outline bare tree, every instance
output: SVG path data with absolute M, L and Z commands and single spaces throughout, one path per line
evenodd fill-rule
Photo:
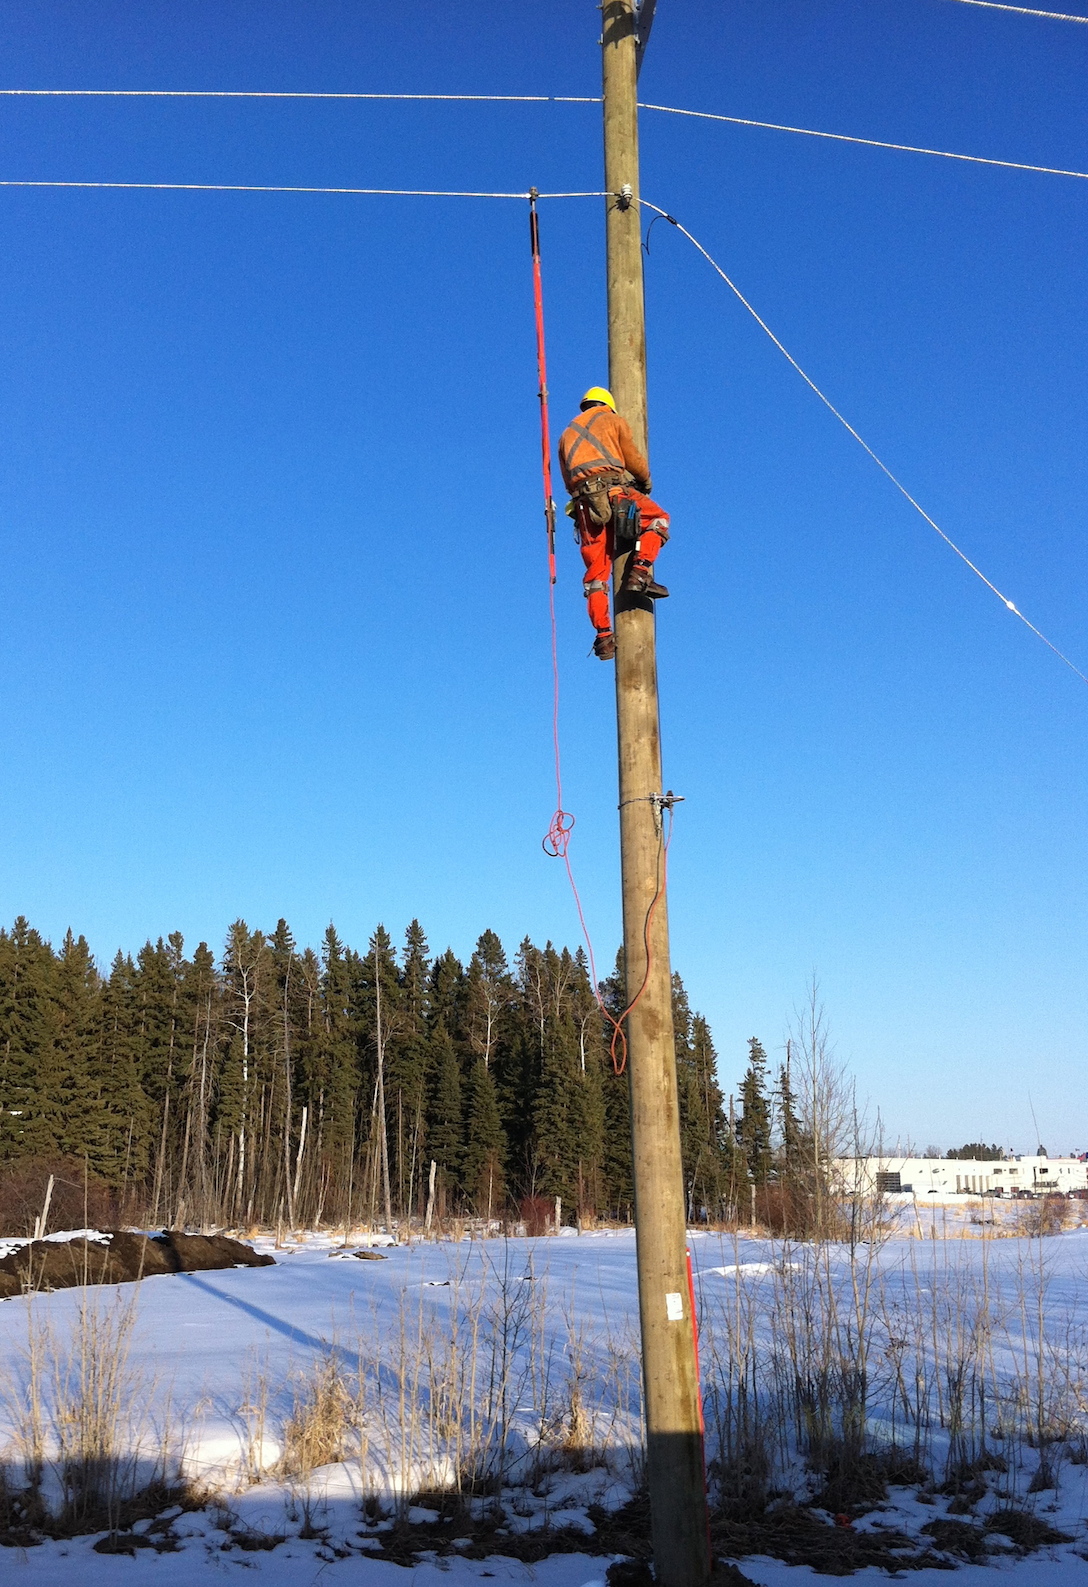
M 807 986 L 804 1003 L 794 1011 L 788 1038 L 790 1077 L 795 1095 L 799 1126 L 796 1156 L 800 1195 L 805 1207 L 805 1232 L 817 1238 L 832 1239 L 855 1233 L 857 1226 L 856 1203 L 857 1187 L 844 1185 L 836 1164 L 865 1155 L 866 1122 L 858 1109 L 853 1079 L 835 1053 L 816 973 Z

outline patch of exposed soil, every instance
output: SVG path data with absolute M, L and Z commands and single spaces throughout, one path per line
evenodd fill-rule
M 154 1236 L 113 1229 L 100 1241 L 78 1237 L 65 1241 L 56 1239 L 31 1241 L 0 1259 L 0 1299 L 34 1291 L 47 1291 L 89 1284 L 123 1284 L 159 1274 L 220 1270 L 237 1266 L 260 1267 L 274 1264 L 273 1256 L 255 1252 L 250 1246 L 223 1235 L 200 1235 L 168 1230 Z
M 819 1575 L 845 1576 L 874 1565 L 894 1575 L 924 1569 L 954 1570 L 958 1562 L 985 1560 L 992 1551 L 986 1533 L 1004 1533 L 1022 1552 L 1070 1539 L 1024 1511 L 1001 1512 L 984 1525 L 940 1517 L 923 1528 L 924 1538 L 911 1537 L 894 1526 L 855 1527 L 845 1513 L 831 1521 L 810 1507 L 785 1504 L 745 1519 L 716 1517 L 710 1526 L 715 1565 L 712 1587 L 742 1587 L 748 1580 L 732 1561 L 753 1555 L 767 1555 L 791 1565 L 807 1565 Z M 505 1513 L 498 1501 L 482 1512 L 455 1494 L 417 1495 L 415 1502 L 438 1513 L 436 1520 L 417 1523 L 400 1520 L 388 1530 L 366 1535 L 380 1546 L 368 1550 L 368 1556 L 407 1566 L 418 1565 L 422 1555 L 442 1557 L 454 1554 L 479 1561 L 498 1554 L 530 1565 L 559 1552 L 625 1556 L 607 1573 L 611 1587 L 649 1587 L 652 1551 L 648 1500 L 643 1493 L 615 1512 L 592 1506 L 586 1511 L 596 1530 L 590 1534 L 562 1522 L 562 1512 L 556 1512 L 549 1527 L 528 1533 L 510 1533 Z
M 984 1529 L 972 1523 L 950 1518 L 940 1518 L 926 1524 L 922 1529 L 923 1534 L 933 1539 L 935 1546 L 943 1552 L 960 1560 L 977 1561 L 985 1558 L 989 1552 Z
M 559 1553 L 613 1554 L 626 1552 L 649 1558 L 649 1525 L 642 1520 L 647 1504 L 636 1499 L 615 1514 L 592 1506 L 588 1513 L 598 1529 L 593 1534 L 562 1522 L 562 1512 L 557 1512 L 550 1526 L 525 1533 L 509 1531 L 505 1513 L 497 1502 L 485 1509 L 469 1504 L 463 1496 L 445 1493 L 418 1495 L 415 1502 L 439 1513 L 436 1521 L 412 1522 L 398 1520 L 389 1530 L 367 1534 L 381 1545 L 367 1555 L 405 1566 L 415 1566 L 423 1553 L 480 1560 L 497 1555 L 532 1564 Z
M 857 1454 L 841 1448 L 831 1453 L 824 1466 L 822 1487 L 812 1500 L 812 1506 L 835 1515 L 845 1513 L 852 1519 L 874 1509 L 887 1498 L 889 1485 L 915 1487 L 925 1483 L 929 1474 L 910 1454 L 895 1447 L 886 1450 Z
M 1008 1508 L 991 1514 L 986 1523 L 987 1530 L 1006 1536 L 1022 1552 L 1028 1552 L 1046 1546 L 1074 1541 L 1072 1536 L 1056 1529 L 1031 1512 Z
M 839 1523 L 830 1523 L 803 1506 L 784 1505 L 746 1521 L 734 1519 L 713 1521 L 711 1531 L 715 1553 L 733 1559 L 756 1554 L 768 1555 L 792 1565 L 807 1565 L 819 1574 L 846 1576 L 871 1565 L 893 1572 L 926 1568 L 953 1568 L 950 1562 L 895 1528 L 879 1526 L 856 1531 L 845 1515 Z
M 138 1548 L 152 1547 L 159 1552 L 174 1552 L 178 1546 L 172 1530 L 173 1519 L 184 1512 L 201 1510 L 206 1502 L 205 1497 L 184 1487 L 157 1482 L 128 1499 L 83 1506 L 77 1515 L 51 1516 L 45 1507 L 38 1488 L 21 1486 L 12 1480 L 12 1474 L 0 1466 L 0 1547 L 28 1548 L 42 1544 L 47 1539 L 68 1539 L 107 1530 L 107 1535 L 94 1545 L 97 1552 L 131 1554 Z M 139 1522 L 145 1523 L 138 1534 L 131 1529 Z

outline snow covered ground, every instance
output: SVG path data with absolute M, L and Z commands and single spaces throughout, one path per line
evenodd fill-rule
M 173 1549 L 136 1548 L 131 1557 L 94 1552 L 103 1534 L 2 1550 L 0 1566 L 26 1583 L 185 1583 L 250 1570 L 270 1586 L 346 1577 L 370 1587 L 404 1582 L 402 1566 L 376 1558 L 398 1492 L 439 1487 L 466 1451 L 479 1467 L 507 1450 L 502 1525 L 487 1559 L 463 1558 L 456 1549 L 413 1564 L 412 1587 L 467 1578 L 573 1587 L 602 1582 L 612 1557 L 594 1551 L 595 1521 L 630 1500 L 637 1447 L 637 1313 L 633 1235 L 571 1232 L 560 1238 L 383 1246 L 384 1260 L 361 1259 L 336 1236 L 309 1236 L 277 1249 L 271 1240 L 253 1242 L 276 1256 L 276 1267 L 154 1277 L 134 1286 L 11 1299 L 0 1304 L 0 1449 L 17 1469 L 33 1417 L 27 1389 L 36 1365 L 48 1497 L 60 1501 L 59 1474 L 50 1468 L 51 1409 L 74 1384 L 76 1341 L 97 1334 L 114 1342 L 114 1378 L 130 1445 L 150 1476 L 162 1452 L 212 1496 L 206 1506 L 135 1526 Z M 923 1527 L 949 1515 L 971 1527 L 1010 1507 L 1036 1516 L 1072 1540 L 1021 1556 L 1001 1533 L 989 1533 L 986 1561 L 958 1566 L 966 1587 L 1008 1576 L 1014 1587 L 1088 1582 L 1088 1454 L 1080 1424 L 1082 1381 L 1088 1386 L 1088 1313 L 1082 1315 L 1088 1231 L 1078 1227 L 1047 1239 L 986 1238 L 971 1209 L 928 1209 L 924 1226 L 905 1205 L 896 1232 L 877 1248 L 810 1247 L 698 1232 L 690 1238 L 700 1303 L 709 1437 L 717 1437 L 732 1362 L 743 1359 L 766 1395 L 766 1427 L 780 1475 L 809 1488 L 774 1397 L 787 1357 L 783 1332 L 834 1296 L 839 1344 L 859 1330 L 868 1364 L 867 1420 L 875 1437 L 915 1444 L 942 1475 L 958 1449 L 947 1425 L 963 1418 L 962 1454 L 989 1449 L 1007 1469 L 984 1471 L 972 1497 L 896 1486 L 877 1510 L 850 1518 L 854 1531 L 894 1527 L 924 1543 Z M 320 1381 L 367 1387 L 347 1418 L 367 1431 L 352 1458 L 311 1467 L 298 1456 L 297 1426 Z M 546 1523 L 586 1534 L 587 1550 L 527 1561 L 502 1556 L 502 1536 L 523 1539 Z M 740 1559 L 743 1573 L 763 1587 L 815 1582 L 815 1570 L 758 1556 Z M 445 1525 L 423 1500 L 407 1517 L 424 1531 Z M 918 1587 L 949 1578 L 936 1568 L 909 1571 Z M 919 1414 L 918 1397 L 938 1396 L 941 1410 Z M 883 1569 L 866 1568 L 854 1580 L 887 1579 Z M 964 1391 L 982 1403 L 965 1416 Z M 490 1413 L 467 1414 L 490 1395 Z M 471 1501 L 482 1513 L 495 1496 Z

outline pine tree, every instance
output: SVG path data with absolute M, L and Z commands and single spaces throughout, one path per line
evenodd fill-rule
M 475 1059 L 469 1074 L 465 1099 L 465 1137 L 462 1164 L 462 1183 L 479 1216 L 489 1219 L 502 1207 L 505 1199 L 504 1172 L 506 1142 L 499 1114 L 494 1082 L 482 1054 Z
M 346 951 L 331 923 L 324 936 L 322 952 L 321 1016 L 316 1038 L 309 1046 L 306 1080 L 310 1096 L 309 1145 L 306 1153 L 311 1172 L 306 1183 L 309 1193 L 309 1216 L 318 1221 L 324 1211 L 328 1184 L 347 1185 L 351 1181 L 356 1142 L 356 1110 L 362 1080 L 355 1012 L 356 980 L 353 968 L 354 956 Z
M 526 1016 L 525 1008 L 520 1005 L 512 1011 L 507 1032 L 490 1070 L 495 1088 L 500 1116 L 507 1142 L 508 1185 L 519 1197 L 530 1192 L 532 1179 L 531 1158 L 533 1135 L 532 1109 L 528 1103 L 535 1093 L 539 1068 L 539 1048 L 537 1035 Z
M 137 1061 L 136 1014 L 137 993 L 136 968 L 132 958 L 118 950 L 101 993 L 101 1030 L 95 1077 L 107 1101 L 111 1135 L 110 1151 L 116 1168 L 115 1181 L 127 1187 L 132 1183 L 143 1184 L 149 1163 L 150 1108 L 140 1080 Z
M 504 1017 L 514 998 L 514 987 L 502 943 L 495 933 L 488 930 L 479 937 L 467 971 L 464 994 L 466 1035 L 471 1052 L 489 1068 L 503 1033 Z
M 428 942 L 424 931 L 418 920 L 413 919 L 406 930 L 401 973 L 402 1004 L 406 1017 L 415 1023 L 415 1029 L 423 1030 L 428 1013 L 430 965 Z
M 365 1059 L 365 1084 L 371 1101 L 366 1133 L 366 1205 L 371 1212 L 388 1199 L 391 1216 L 392 1184 L 395 1179 L 396 1115 L 389 1108 L 390 1040 L 405 1027 L 402 1017 L 402 989 L 390 936 L 380 923 L 370 940 L 369 949 L 360 966 L 358 1007 L 359 1025 Z
M 611 1075 L 611 1064 L 606 1052 L 600 1010 L 591 985 L 589 966 L 584 950 L 580 948 L 575 956 L 570 996 L 570 1010 L 578 1048 L 578 1071 L 572 1099 L 571 1121 L 576 1147 L 576 1194 L 579 1222 L 592 1221 L 608 1200 L 603 1166 L 605 1119 L 604 1088 L 607 1074 Z
M 50 1016 L 57 964 L 51 948 L 21 915 L 14 923 L 11 933 L 0 932 L 0 1153 L 5 1161 L 56 1155 L 61 1127 L 59 1079 L 54 1071 Z
M 783 1191 L 780 1198 L 782 1232 L 801 1238 L 816 1234 L 826 1208 L 826 1182 L 814 1146 L 813 1137 L 804 1127 L 798 1115 L 791 1074 L 791 1043 L 787 1041 L 787 1059 L 780 1068 L 775 1099 L 778 1118 L 780 1142 L 776 1156 L 776 1174 Z
M 429 1035 L 429 1087 L 426 1142 L 428 1155 L 437 1163 L 441 1177 L 440 1186 L 442 1193 L 439 1212 L 444 1215 L 446 1195 L 459 1189 L 462 1157 L 463 1125 L 460 1068 L 454 1042 L 440 1017 Z
M 779 1177 L 788 1181 L 795 1181 L 802 1167 L 803 1141 L 802 1127 L 797 1115 L 791 1079 L 790 1064 L 787 1056 L 787 1062 L 780 1067 L 777 1091 L 777 1100 L 781 1146 L 779 1154 Z
M 428 1014 L 431 1022 L 441 1021 L 451 1036 L 461 1028 L 464 990 L 464 972 L 461 964 L 451 950 L 447 949 L 435 959 L 431 968 L 428 1002 Z
M 401 1211 L 410 1211 L 417 1202 L 428 1170 L 423 1155 L 428 1068 L 427 1018 L 429 1003 L 429 951 L 426 936 L 418 920 L 413 920 L 407 929 L 401 956 L 397 1023 L 390 1029 L 387 1044 L 386 1085 L 395 1204 Z
M 533 1131 L 531 1151 L 534 1191 L 551 1196 L 560 1196 L 567 1205 L 577 1201 L 578 1129 L 578 1043 L 570 1016 L 548 1015 L 546 1024 L 533 1112 Z
M 224 1018 L 228 1034 L 227 1050 L 220 1077 L 219 1122 L 229 1134 L 230 1172 L 229 1204 L 234 1217 L 250 1221 L 254 1216 L 262 1179 L 262 1151 L 273 1046 L 273 1021 L 275 1004 L 272 960 L 267 938 L 261 930 L 251 930 L 241 918 L 230 927 L 223 959 L 224 993 Z
M 179 1172 L 179 1202 L 187 1197 L 203 1223 L 219 1221 L 223 1193 L 212 1158 L 213 1125 L 219 1088 L 222 989 L 211 950 L 201 941 L 190 961 L 183 962 L 180 1004 L 184 1023 L 181 1034 L 187 1136 L 190 1146 L 184 1171 Z
M 117 1184 L 121 1177 L 122 1164 L 98 1067 L 101 1038 L 101 984 L 86 939 L 67 932 L 58 958 L 50 1018 L 52 1061 L 48 1066 L 56 1092 L 57 1147 L 62 1155 L 84 1160 L 91 1174 Z
M 604 1135 L 602 1161 L 608 1208 L 614 1217 L 628 1221 L 632 1219 L 634 1206 L 629 1081 L 626 1067 L 617 1075 L 612 1057 L 614 1033 L 612 1025 L 602 1021 L 604 1042 Z M 623 948 L 618 951 L 613 974 L 601 984 L 602 999 L 613 1019 L 619 1019 L 626 1007 L 626 978 Z M 626 1051 L 622 1042 L 617 1042 L 614 1048 L 618 1062 Z
M 171 1204 L 170 1164 L 174 1161 L 178 1122 L 178 1064 L 181 1035 L 179 996 L 183 974 L 183 939 L 175 932 L 166 942 L 160 937 L 154 945 L 148 940 L 137 956 L 134 986 L 135 1056 L 138 1078 L 149 1108 L 147 1149 L 153 1168 L 151 1219 L 157 1222 L 164 1207 Z
M 512 973 L 497 934 L 482 932 L 466 971 L 449 948 L 432 962 L 420 922 L 412 921 L 398 962 L 380 925 L 362 956 L 328 929 L 320 954 L 299 947 L 282 917 L 270 935 L 235 921 L 219 964 L 204 942 L 188 960 L 180 933 L 146 942 L 135 959 L 119 952 L 106 979 L 99 976 L 85 941 L 70 932 L 58 954 L 22 918 L 0 936 L 0 1164 L 34 1160 L 45 1169 L 67 1153 L 119 1187 L 139 1219 L 209 1224 L 244 1219 L 317 1223 L 374 1205 L 386 1141 L 391 1201 L 397 1212 L 423 1211 L 430 1158 L 441 1165 L 442 1206 L 464 1204 L 486 1215 L 530 1193 L 558 1194 L 582 1221 L 601 1211 L 630 1216 L 631 1188 L 627 1077 L 614 1072 L 609 1052 L 613 1028 L 599 1008 L 584 953 L 522 941 Z M 690 1010 L 678 979 L 675 1023 L 687 1176 L 692 1204 L 710 1207 L 736 1141 L 723 1123 L 709 1030 Z M 625 1007 L 621 961 L 601 990 L 617 1018 Z M 377 1010 L 381 990 L 385 1137 L 377 1083 Z
M 544 953 L 526 937 L 520 945 L 516 958 L 518 996 L 522 1023 L 531 1027 L 535 1032 L 538 1054 L 543 1051 L 547 1015 L 553 1003 Z
M 705 1170 L 709 1125 L 703 1114 L 702 1100 L 694 1063 L 692 1031 L 693 1021 L 687 994 L 680 976 L 674 972 L 672 976 L 672 1007 L 682 1159 L 688 1216 L 690 1222 L 698 1215 L 696 1205 L 696 1183 L 701 1169 Z
M 286 920 L 281 916 L 268 941 L 271 962 L 270 1011 L 273 1094 L 268 1112 L 268 1144 L 282 1149 L 285 1181 L 290 1180 L 291 1147 L 295 1132 L 294 1107 L 294 1073 L 297 1060 L 296 1044 L 300 1010 L 298 1001 L 304 992 L 299 972 L 295 938 Z M 289 1203 L 290 1195 L 285 1183 L 284 1197 Z
M 691 1086 L 698 1099 L 698 1113 L 700 1121 L 700 1150 L 692 1171 L 693 1206 L 705 1208 L 708 1219 L 721 1216 L 726 1198 L 730 1164 L 731 1145 L 724 1110 L 724 1100 L 717 1077 L 717 1056 L 708 1023 L 702 1015 L 696 1014 L 692 1017 L 691 1038 Z
M 765 1184 L 770 1174 L 772 1163 L 771 1136 L 771 1113 L 766 1084 L 767 1059 L 765 1051 L 758 1039 L 754 1037 L 749 1040 L 749 1064 L 741 1085 L 742 1110 L 738 1126 L 738 1136 L 746 1157 L 750 1181 L 757 1186 Z

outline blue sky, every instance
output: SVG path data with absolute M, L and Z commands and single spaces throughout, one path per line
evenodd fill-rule
M 102 960 L 173 928 L 217 946 L 236 915 L 315 943 L 330 918 L 351 942 L 419 915 L 434 945 L 467 954 L 480 931 L 577 943 L 577 922 L 561 867 L 539 851 L 552 809 L 549 658 L 526 213 L 519 203 L 308 196 L 1 189 L 0 735 L 0 919 L 25 914 L 50 937 L 82 929 Z M 670 865 L 673 959 L 714 1028 L 728 1089 L 754 1033 L 775 1053 L 815 971 L 840 1054 L 893 1135 L 946 1146 L 980 1135 L 1034 1147 L 1028 1093 L 1050 1151 L 1088 1145 L 1085 1105 L 1088 691 L 956 561 L 820 405 L 680 234 L 658 225 L 647 262 L 651 453 L 657 493 L 674 514 L 658 633 L 667 784 L 684 794 Z M 645 113 L 642 191 L 688 225 L 929 512 L 1046 633 L 1087 671 L 1086 183 Z M 662 0 L 640 87 L 646 101 L 1086 170 L 1088 30 L 933 0 Z M 598 11 L 590 0 L 517 8 L 335 3 L 10 0 L 0 19 L 5 87 L 204 88 L 591 95 L 599 91 Z M 602 185 L 598 106 L 0 99 L 0 177 L 594 191 Z M 561 536 L 559 603 L 566 803 L 579 817 L 573 853 L 600 961 L 610 962 L 619 935 L 612 671 L 590 658 L 577 552 Z M 546 205 L 542 218 L 553 420 L 564 423 L 584 386 L 606 379 L 602 208 L 593 200 Z

